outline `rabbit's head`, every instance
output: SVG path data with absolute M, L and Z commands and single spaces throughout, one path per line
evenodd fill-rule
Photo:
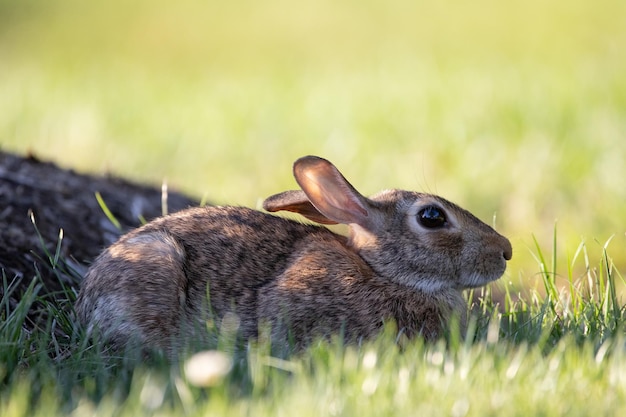
M 313 221 L 324 224 L 347 224 L 350 230 L 349 244 L 375 272 L 377 276 L 397 282 L 425 292 L 434 292 L 448 288 L 460 289 L 478 287 L 497 279 L 504 273 L 507 260 L 511 259 L 512 249 L 510 242 L 506 238 L 462 208 L 438 196 L 401 190 L 389 190 L 383 191 L 370 198 L 363 197 L 328 160 L 308 155 L 295 161 L 293 173 L 302 190 L 284 192 L 270 197 L 264 201 L 264 208 L 271 212 L 285 210 L 298 213 Z

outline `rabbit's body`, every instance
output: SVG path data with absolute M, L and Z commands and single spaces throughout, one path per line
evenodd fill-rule
M 360 196 L 329 162 L 310 156 L 302 160 L 310 165 L 295 175 L 304 191 L 282 193 L 265 201 L 269 211 L 291 210 L 322 223 L 345 223 L 350 225 L 350 237 L 336 234 L 324 227 L 304 224 L 242 207 L 214 207 L 194 208 L 158 219 L 122 237 L 98 257 L 86 275 L 75 307 L 79 320 L 90 328 L 96 328 L 116 345 L 123 346 L 131 341 L 173 353 L 190 338 L 201 336 L 208 319 L 218 323 L 229 311 L 239 316 L 241 335 L 246 338 L 256 338 L 259 325 L 270 324 L 274 341 L 291 343 L 298 349 L 314 337 L 342 333 L 347 340 L 373 337 L 387 320 L 393 320 L 408 337 L 420 333 L 429 339 L 439 336 L 447 319 L 456 314 L 463 323 L 466 308 L 462 293 L 463 288 L 480 286 L 501 276 L 512 253 L 508 240 L 464 210 L 437 196 L 396 190 L 386 191 L 370 199 Z M 445 223 L 436 216 L 438 210 L 445 214 Z

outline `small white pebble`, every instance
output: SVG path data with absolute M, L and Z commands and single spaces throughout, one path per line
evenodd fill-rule
M 196 386 L 203 387 L 215 386 L 229 373 L 232 367 L 232 361 L 230 357 L 224 353 L 219 351 L 204 351 L 195 354 L 186 361 L 184 366 L 184 370 L 187 381 L 191 384 Z

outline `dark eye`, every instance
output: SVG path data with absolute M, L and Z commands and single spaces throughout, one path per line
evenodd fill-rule
M 447 220 L 445 214 L 443 210 L 436 206 L 426 206 L 419 211 L 417 215 L 417 219 L 421 225 L 427 228 L 438 228 L 442 227 L 446 224 Z

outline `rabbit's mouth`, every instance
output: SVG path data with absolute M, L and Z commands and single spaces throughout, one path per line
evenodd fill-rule
M 474 270 L 468 273 L 462 273 L 460 277 L 460 287 L 464 289 L 469 289 L 474 288 L 481 287 L 489 283 L 499 279 L 504 273 L 506 268 L 506 261 L 503 259 L 499 268 L 491 268 L 489 272 L 485 272 L 481 273 Z

